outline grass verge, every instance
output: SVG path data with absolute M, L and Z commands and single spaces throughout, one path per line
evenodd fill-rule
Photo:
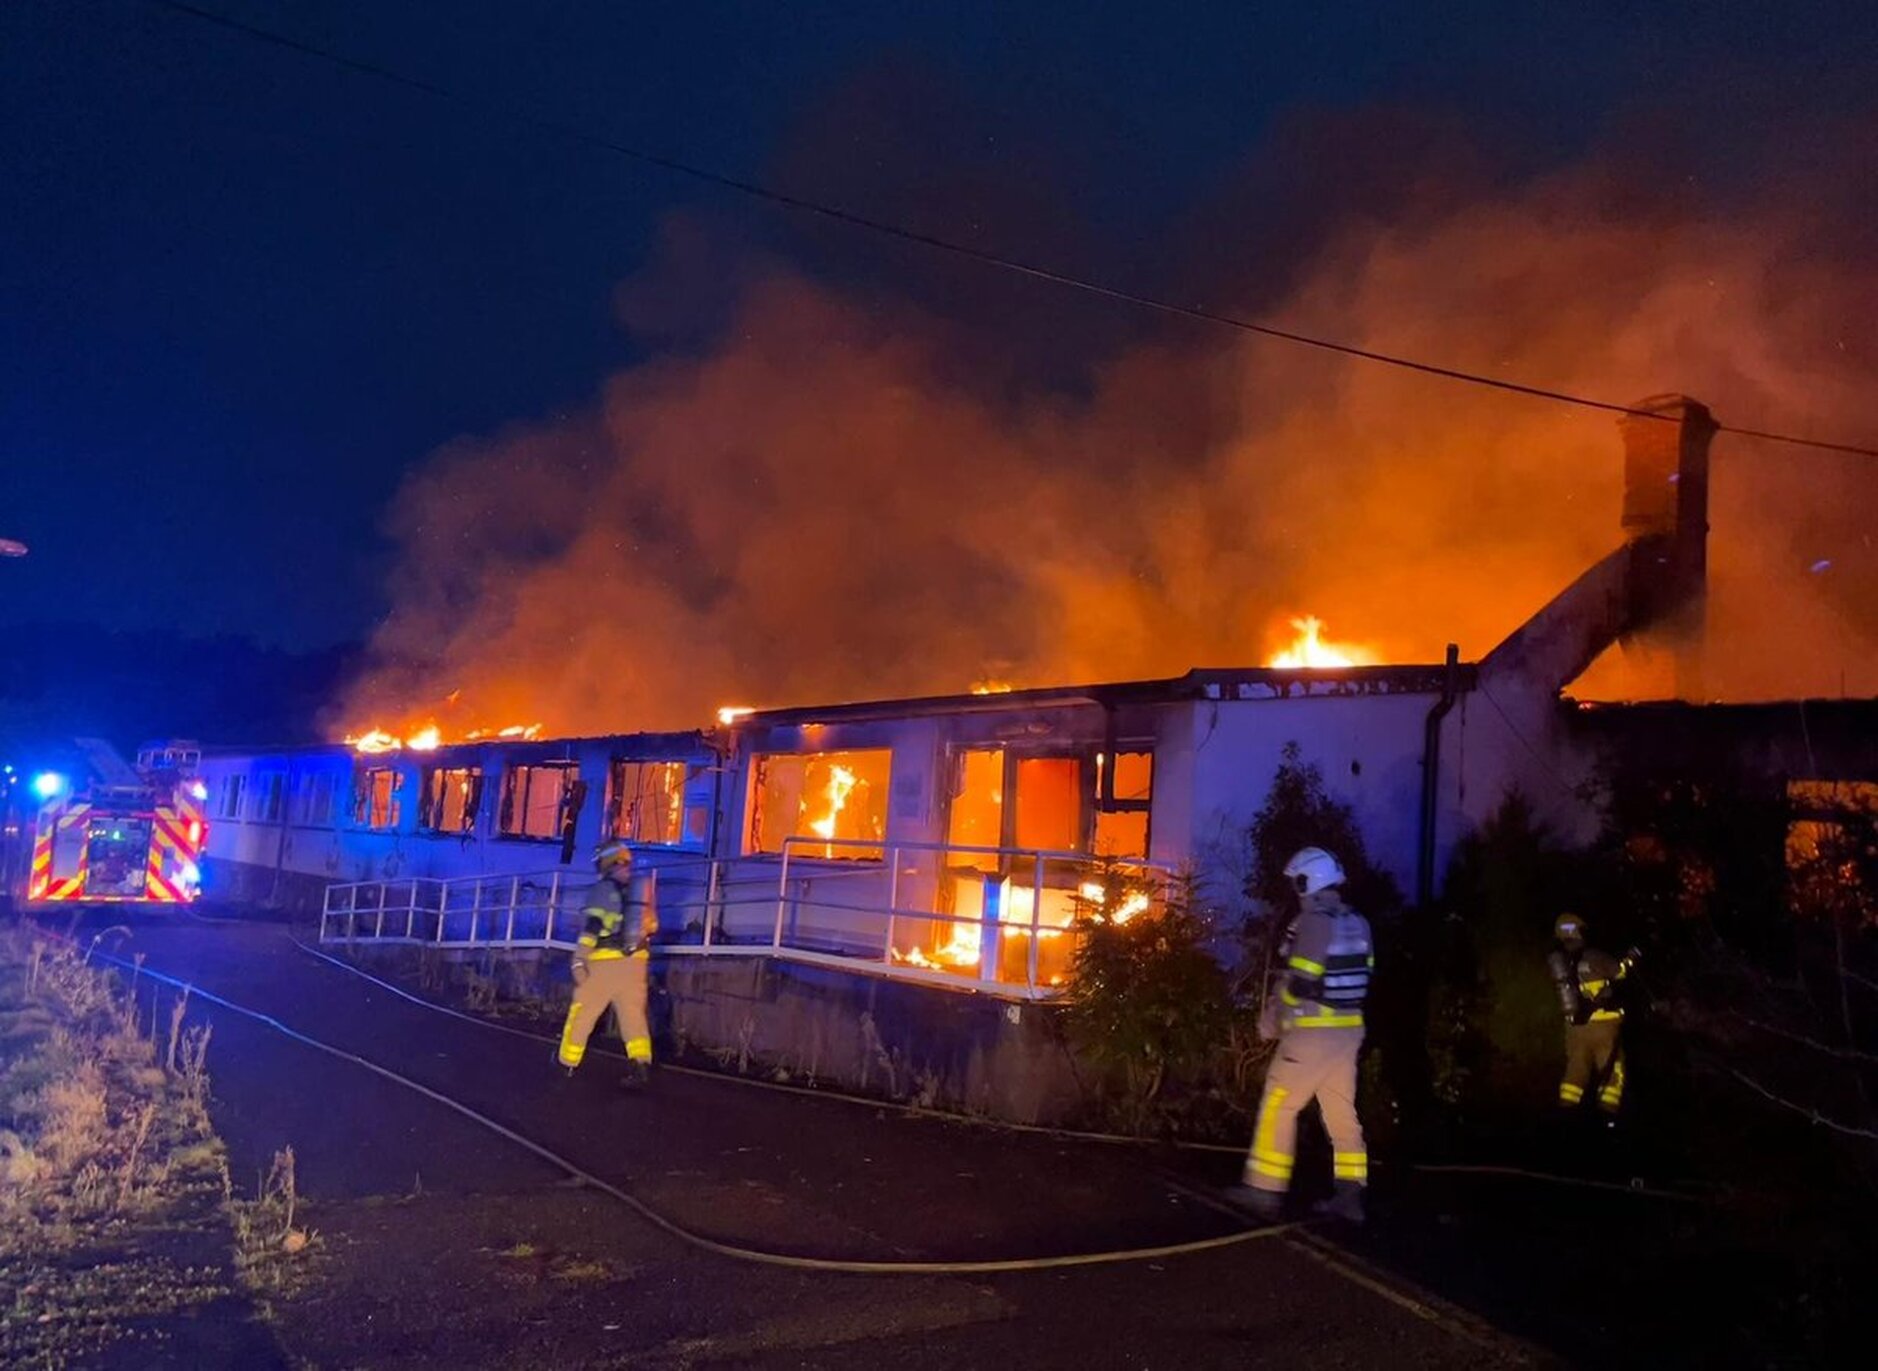
M 63 944 L 21 925 L 0 931 L 0 1365 L 28 1367 L 81 1364 L 173 1364 L 253 1346 L 257 1338 L 236 1275 L 249 1272 L 248 1249 L 277 1242 L 278 1195 L 234 1206 L 225 1155 L 207 1116 L 209 1027 L 187 1027 L 180 1003 L 165 1025 L 139 1023 L 137 1001 L 119 978 Z

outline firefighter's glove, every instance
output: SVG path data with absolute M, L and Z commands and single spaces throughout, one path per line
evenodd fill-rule
M 574 985 L 578 987 L 583 984 L 587 977 L 589 969 L 585 957 L 576 957 L 571 964 L 571 974 Z

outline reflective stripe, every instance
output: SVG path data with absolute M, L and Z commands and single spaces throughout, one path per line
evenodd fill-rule
M 1326 970 L 1325 966 L 1302 956 L 1294 955 L 1289 960 L 1288 964 L 1290 968 L 1301 971 L 1316 977 L 1322 977 Z
M 588 953 L 587 961 L 597 961 L 624 959 L 627 955 L 624 951 L 614 948 L 596 948 Z
M 1275 1139 L 1278 1114 L 1289 1094 L 1285 1087 L 1269 1087 L 1262 1102 L 1246 1170 L 1256 1179 L 1261 1178 L 1282 1183 L 1290 1179 L 1293 1162 L 1292 1156 L 1276 1146 Z
M 1559 1096 L 1561 1103 L 1574 1104 L 1582 1100 L 1584 1092 L 1581 1086 L 1570 1083 L 1561 1083 L 1559 1089 Z
M 626 1040 L 625 1045 L 626 1056 L 633 1061 L 648 1062 L 652 1061 L 652 1043 L 649 1036 L 637 1036 Z
M 1338 1180 L 1367 1181 L 1367 1152 L 1340 1152 L 1333 1154 L 1333 1176 Z
M 1621 1010 L 1606 1009 L 1594 1010 L 1590 1017 L 1591 1022 L 1618 1020 L 1624 1018 Z
M 567 1067 L 577 1067 L 584 1058 L 586 1043 L 573 1041 L 571 1036 L 576 1018 L 582 1008 L 581 1001 L 575 1000 L 571 1005 L 565 1022 L 558 1054 L 560 1062 Z
M 577 940 L 580 946 L 591 949 L 597 946 L 597 939 L 592 935 L 582 933 Z
M 1281 1002 L 1289 1007 L 1294 1007 L 1302 1003 L 1290 990 L 1288 985 L 1281 989 Z
M 1361 1013 L 1330 1013 L 1312 1016 L 1301 1016 L 1293 1021 L 1293 1027 L 1302 1028 L 1332 1028 L 1363 1027 L 1364 1020 Z

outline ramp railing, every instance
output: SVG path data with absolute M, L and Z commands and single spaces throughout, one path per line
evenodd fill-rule
M 1170 873 L 1162 865 L 1065 851 L 842 839 L 838 858 L 824 841 L 790 838 L 779 853 L 733 858 L 683 858 L 645 862 L 639 894 L 658 910 L 657 949 L 672 956 L 763 955 L 1026 999 L 1049 997 L 1065 983 L 1089 919 L 1127 920 L 1165 892 Z M 325 891 L 319 938 L 325 944 L 402 944 L 448 949 L 574 949 L 591 877 L 556 870 L 524 874 L 402 878 L 332 884 Z

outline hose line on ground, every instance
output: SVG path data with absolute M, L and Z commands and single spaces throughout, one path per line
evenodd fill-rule
M 620 1201 L 653 1226 L 695 1248 L 730 1259 L 789 1269 L 868 1275 L 953 1276 L 1038 1271 L 1162 1259 L 1222 1249 L 1291 1232 L 1301 1225 L 1289 1223 L 1239 1231 L 1214 1237 L 1148 1247 L 1044 1257 L 969 1261 L 891 1261 L 818 1258 L 742 1247 L 702 1235 L 670 1219 L 624 1189 L 597 1176 L 567 1158 L 456 1099 L 372 1061 L 296 1030 L 278 1019 L 141 964 L 97 951 L 94 946 L 88 955 L 268 1026 L 291 1040 L 353 1064 L 422 1095 L 510 1141 L 577 1180 Z
M 802 1086 L 663 1063 L 658 1069 L 717 1082 L 758 1088 L 954 1123 L 1070 1140 L 1139 1147 L 1167 1147 L 1177 1150 L 1244 1157 L 1246 1147 L 1175 1139 L 1147 1139 L 1125 1135 L 977 1118 L 900 1102 L 875 1099 L 836 1090 Z M 1504 1164 L 1414 1163 L 1410 1169 L 1428 1174 L 1497 1176 L 1693 1204 L 1705 1202 L 1698 1196 L 1657 1187 L 1563 1175 Z M 553 1046 L 556 1038 L 481 1017 L 415 994 L 352 963 L 308 945 L 289 935 L 289 940 L 303 952 L 419 1006 L 488 1029 Z M 625 1059 L 624 1055 L 599 1042 L 589 1048 Z

